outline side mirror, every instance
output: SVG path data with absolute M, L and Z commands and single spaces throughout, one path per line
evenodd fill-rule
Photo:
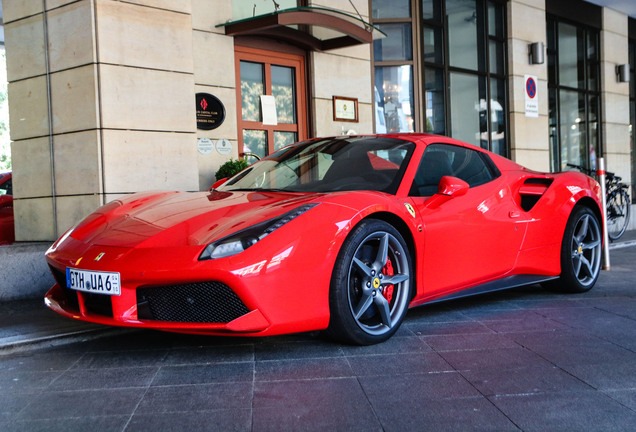
M 227 178 L 223 178 L 215 182 L 208 190 L 209 191 L 210 191 L 214 190 L 219 187 L 226 182 L 229 178 L 230 177 L 225 177 Z
M 438 187 L 438 192 L 429 198 L 425 203 L 425 208 L 430 209 L 435 209 L 451 199 L 457 197 L 467 194 L 469 187 L 468 183 L 458 178 L 450 176 L 443 176 L 440 181 Z
M 463 180 L 456 177 L 448 176 L 443 176 L 440 181 L 437 193 L 443 195 L 451 197 L 458 197 L 466 194 L 469 188 L 469 184 Z

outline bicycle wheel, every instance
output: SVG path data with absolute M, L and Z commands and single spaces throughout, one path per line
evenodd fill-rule
M 607 202 L 607 223 L 608 235 L 611 240 L 616 240 L 622 236 L 628 226 L 630 214 L 630 202 L 628 194 L 623 188 L 613 190 L 609 195 Z

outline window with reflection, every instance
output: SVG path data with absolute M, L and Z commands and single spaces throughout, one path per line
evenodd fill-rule
M 410 132 L 414 132 L 413 105 L 412 65 L 403 65 L 401 66 L 390 66 L 376 67 L 375 72 L 376 116 L 376 133 Z
M 407 1 L 371 0 L 373 23 L 387 34 L 387 38 L 375 41 L 373 50 L 375 81 L 376 129 L 377 133 L 419 131 L 452 136 L 502 155 L 508 156 L 508 108 L 506 84 L 506 32 L 505 28 L 506 2 L 497 0 L 417 0 Z
M 548 42 L 548 74 L 550 141 L 550 163 L 552 172 L 568 170 L 568 163 L 595 170 L 600 149 L 601 131 L 599 124 L 600 112 L 600 78 L 599 30 L 586 26 L 565 21 L 550 15 L 547 22 Z
M 410 0 L 373 0 L 371 7 L 372 18 L 379 29 L 386 34 L 385 38 L 375 40 L 373 46 L 374 66 L 374 83 L 375 129 L 376 133 L 411 132 L 415 131 L 415 123 L 414 78 L 413 19 L 411 11 L 412 6 Z

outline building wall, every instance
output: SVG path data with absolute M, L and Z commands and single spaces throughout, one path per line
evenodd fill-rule
M 193 143 L 195 134 L 193 42 L 191 1 L 149 0 L 118 2 L 108 0 L 48 1 L 44 12 L 40 1 L 3 0 L 7 55 L 14 183 L 16 241 L 52 240 L 98 206 L 119 196 L 142 189 L 165 189 L 198 190 L 197 157 Z
M 371 48 L 367 45 L 356 46 L 324 52 L 311 52 L 310 57 L 311 67 L 314 73 L 309 84 L 312 89 L 311 108 L 314 114 L 313 127 L 311 131 L 312 136 L 322 136 L 341 135 L 349 133 L 362 134 L 374 132 L 373 113 L 373 98 L 371 78 Z M 353 97 L 358 99 L 359 123 L 333 121 L 333 96 Z M 359 13 L 365 21 L 369 21 L 368 6 L 368 0 L 356 0 L 352 3 L 335 0 L 319 0 L 309 2 L 311 6 L 322 7 L 338 10 L 355 16 Z
M 508 65 L 509 77 L 508 84 L 509 88 L 511 147 L 511 158 L 529 168 L 541 171 L 549 171 L 550 167 L 547 68 L 547 60 L 542 64 L 529 64 L 528 44 L 541 41 L 547 47 L 546 31 L 545 0 L 511 0 L 508 6 L 507 28 L 508 32 Z M 525 75 L 537 76 L 537 96 L 539 100 L 539 118 L 527 117 L 525 111 Z
M 628 16 L 604 7 L 603 12 L 603 29 L 601 33 L 601 76 L 604 154 L 607 170 L 619 173 L 625 183 L 631 184 L 630 147 L 630 140 L 629 125 L 630 121 L 629 100 L 629 83 L 618 83 L 615 70 L 617 65 L 629 63 L 628 46 Z
M 192 0 L 192 32 L 195 93 L 203 92 L 211 94 L 219 98 L 225 107 L 226 117 L 222 124 L 217 128 L 209 131 L 197 130 L 196 134 L 197 139 L 208 138 L 214 143 L 221 139 L 227 139 L 232 145 L 232 152 L 225 156 L 220 154 L 215 150 L 208 154 L 202 154 L 197 151 L 198 189 L 204 190 L 210 187 L 215 181 L 214 174 L 221 165 L 231 158 L 238 159 L 237 116 L 234 50 L 234 37 L 224 35 L 224 29 L 214 26 L 232 19 L 232 0 L 216 0 L 213 8 L 209 5 L 209 0 Z

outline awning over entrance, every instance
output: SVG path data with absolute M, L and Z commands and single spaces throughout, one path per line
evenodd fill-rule
M 386 36 L 380 30 L 360 18 L 335 10 L 316 7 L 300 7 L 281 10 L 267 14 L 229 22 L 217 25 L 216 27 L 225 27 L 225 35 L 242 36 L 254 36 L 271 38 L 281 41 L 306 49 L 317 51 L 324 51 L 357 45 L 370 43 L 375 39 Z

